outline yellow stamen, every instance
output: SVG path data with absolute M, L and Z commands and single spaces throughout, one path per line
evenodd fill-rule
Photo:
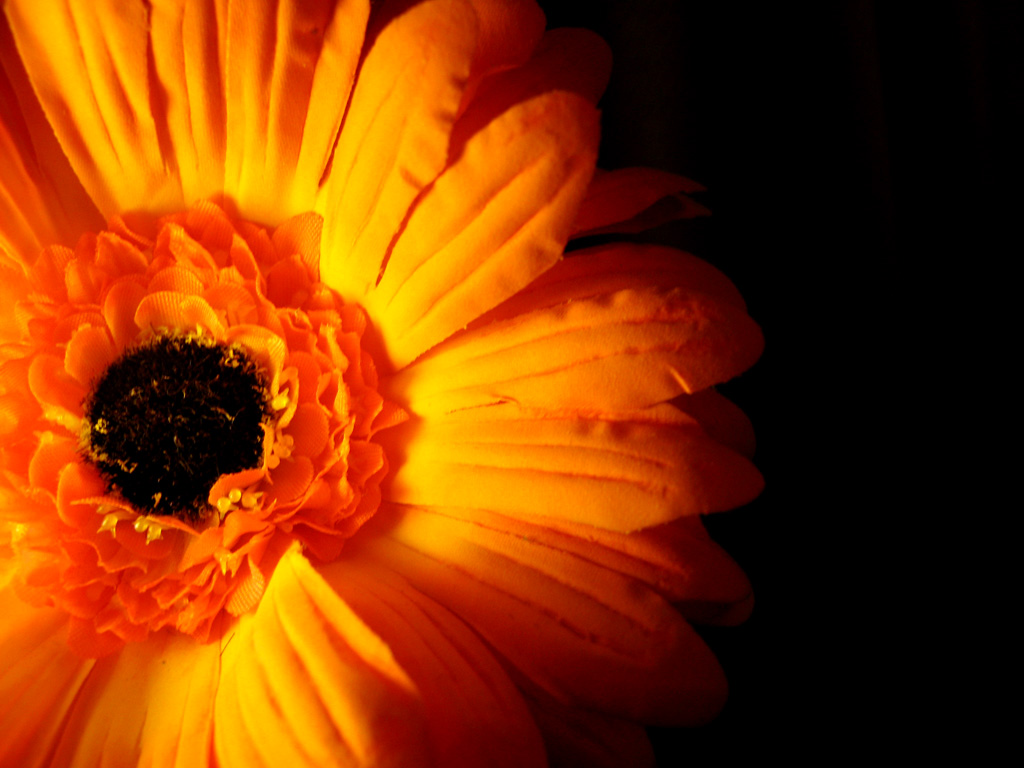
M 155 540 L 162 538 L 162 532 L 165 527 L 146 516 L 140 516 L 133 522 L 133 527 L 137 532 L 146 534 L 146 543 L 148 544 Z

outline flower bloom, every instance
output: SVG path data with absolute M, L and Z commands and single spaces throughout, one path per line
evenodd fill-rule
M 713 716 L 725 698 L 725 677 L 690 622 L 732 623 L 750 611 L 750 589 L 742 572 L 705 534 L 698 515 L 746 504 L 761 488 L 746 417 L 712 388 L 752 365 L 763 343 L 735 288 L 714 268 L 678 250 L 619 242 L 562 253 L 573 236 L 634 232 L 660 217 L 697 214 L 686 179 L 645 169 L 596 172 L 597 102 L 607 77 L 608 55 L 601 40 L 581 30 L 544 31 L 543 14 L 527 0 L 233 2 L 34 3 L 7 1 L 0 45 L 0 748 L 0 765 L 447 765 L 642 764 L 651 757 L 642 724 L 695 724 Z

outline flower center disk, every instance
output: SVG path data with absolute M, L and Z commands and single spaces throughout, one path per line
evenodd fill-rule
M 66 611 L 78 654 L 95 658 L 169 628 L 208 643 L 229 626 L 220 617 L 243 615 L 257 606 L 281 558 L 295 547 L 316 564 L 335 561 L 346 544 L 377 511 L 388 461 L 377 433 L 405 420 L 403 410 L 380 395 L 374 359 L 361 343 L 369 325 L 363 308 L 346 302 L 318 278 L 320 217 L 303 213 L 269 232 L 248 222 L 234 220 L 210 202 L 130 227 L 116 216 L 107 231 L 84 234 L 75 249 L 54 245 L 41 253 L 27 274 L 18 306 L 17 343 L 6 345 L 0 422 L 7 448 L 0 455 L 4 492 L 20 494 L 0 524 L 8 526 L 18 581 L 30 600 Z
M 194 522 L 205 516 L 209 491 L 220 476 L 260 466 L 264 437 L 263 423 L 270 419 L 265 382 L 257 365 L 238 346 L 218 344 L 206 337 L 191 335 L 166 335 L 128 351 L 105 371 L 85 403 L 86 436 L 85 455 L 118 494 L 142 513 L 172 515 Z

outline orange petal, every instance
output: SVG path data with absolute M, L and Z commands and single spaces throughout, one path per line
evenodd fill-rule
M 393 470 L 382 488 L 384 500 L 413 505 L 469 507 L 508 515 L 533 514 L 624 532 L 634 531 L 689 515 L 734 508 L 752 500 L 764 486 L 760 475 L 748 460 L 707 437 L 696 423 L 683 417 L 665 418 L 661 411 L 589 418 L 568 414 L 561 416 L 533 413 L 508 405 L 461 412 L 460 417 L 413 419 L 380 435 Z
M 141 4 L 124 5 L 116 0 L 72 0 L 41 14 L 33 3 L 15 0 L 4 5 L 20 55 L 34 89 L 68 159 L 100 211 L 107 216 L 144 207 L 153 212 L 183 207 L 182 193 L 172 154 L 165 153 L 160 129 L 153 118 L 153 95 L 147 8 Z
M 315 468 L 311 460 L 305 456 L 295 455 L 282 462 L 270 472 L 270 483 L 266 490 L 268 497 L 276 500 L 280 504 L 286 504 L 298 499 L 310 491 L 310 485 L 315 475 Z
M 81 461 L 65 465 L 61 472 L 56 496 L 58 513 L 62 521 L 68 525 L 78 528 L 86 528 L 91 524 L 98 526 L 99 518 L 96 514 L 96 498 L 102 496 L 107 490 L 106 484 L 97 471 L 91 464 Z M 93 498 L 91 503 L 83 500 Z
M 363 40 L 369 9 L 368 0 L 317 0 L 298 3 L 230 3 L 227 8 L 224 77 L 226 92 L 226 141 L 224 191 L 237 201 L 246 218 L 272 224 L 313 208 L 315 195 L 329 159 L 348 98 Z
M 82 403 L 87 391 L 65 372 L 63 360 L 53 355 L 40 354 L 33 359 L 28 372 L 28 381 L 33 395 L 43 408 L 46 418 L 74 429 L 82 415 Z
M 211 765 L 212 717 L 214 697 L 218 684 L 221 648 L 217 643 L 201 644 L 184 635 L 165 631 L 140 642 L 128 643 L 118 654 L 98 660 L 92 673 L 82 687 L 58 741 L 54 765 L 146 765 L 163 768 L 194 766 L 201 768 Z
M 140 328 L 149 330 L 172 329 L 187 332 L 191 332 L 200 327 L 211 333 L 214 338 L 220 339 L 224 337 L 225 329 L 218 315 L 203 298 L 169 291 L 160 291 L 147 295 L 139 304 L 135 313 L 134 322 Z
M 224 768 L 262 766 L 319 766 L 349 763 L 379 766 L 417 766 L 430 761 L 422 705 L 411 682 L 383 641 L 341 600 L 294 548 L 281 559 L 255 613 L 240 618 L 222 653 L 223 671 L 218 692 L 214 722 L 216 756 Z
M 29 468 L 28 478 L 32 487 L 45 489 L 56 495 L 60 474 L 68 464 L 75 463 L 79 460 L 78 447 L 77 441 L 50 433 L 45 433 L 40 436 L 39 444 L 32 458 Z
M 121 351 L 134 343 L 140 331 L 140 327 L 135 320 L 136 311 L 146 292 L 145 287 L 132 278 L 124 278 L 114 283 L 108 291 L 103 304 L 103 315 L 117 349 Z
M 641 722 L 691 724 L 713 717 L 725 699 L 725 679 L 712 653 L 667 601 L 639 582 L 576 557 L 512 535 L 481 528 L 470 522 L 393 506 L 382 508 L 368 525 L 375 535 L 353 540 L 353 557 L 367 557 L 403 576 L 414 586 L 461 617 L 531 682 L 565 703 Z
M 76 331 L 66 347 L 64 365 L 67 373 L 88 390 L 117 357 L 117 352 L 106 329 L 94 326 L 84 326 Z
M 0 435 L 5 437 L 12 436 L 22 428 L 26 428 L 29 423 L 41 413 L 37 403 L 31 399 L 20 395 L 2 394 L 0 398 Z
M 98 234 L 96 238 L 96 265 L 112 275 L 145 274 L 148 267 L 148 260 L 141 250 L 134 244 L 114 233 L 105 231 Z
M 306 267 L 311 280 L 315 281 L 319 280 L 320 246 L 324 219 L 318 214 L 308 212 L 291 218 L 275 229 L 271 239 L 278 255 L 283 258 L 298 254 Z
M 266 271 L 266 297 L 279 308 L 301 306 L 310 294 L 311 283 L 308 269 L 300 256 L 294 255 L 280 260 Z
M 312 458 L 318 456 L 326 446 L 329 434 L 329 421 L 321 406 L 317 403 L 306 403 L 299 405 L 288 427 L 287 433 L 294 437 L 293 454 Z
M 393 250 L 377 290 L 368 299 L 368 308 L 377 320 L 393 363 L 400 367 L 530 283 L 559 259 L 575 212 L 593 168 L 598 137 L 596 111 L 580 97 L 560 92 L 548 94 L 511 108 L 468 141 L 463 152 L 419 201 Z
M 20 337 L 23 327 L 19 317 L 21 313 L 17 304 L 30 292 L 31 288 L 23 267 L 14 260 L 14 256 L 6 252 L 0 234 L 0 338 L 5 343 Z M 6 353 L 0 353 L 0 358 L 8 357 Z
M 282 338 L 267 328 L 257 325 L 235 325 L 227 330 L 225 341 L 243 346 L 265 370 L 272 381 L 278 376 L 282 370 L 288 351 L 287 345 Z
M 541 766 L 545 764 L 543 746 L 521 696 L 490 651 L 470 629 L 448 611 L 387 570 L 370 566 L 356 558 L 333 563 L 322 571 L 325 578 L 351 608 L 388 644 L 402 668 L 409 674 L 423 697 L 434 754 L 443 756 L 443 764 L 452 768 Z
M 318 208 L 325 216 L 321 270 L 323 280 L 347 299 L 358 300 L 375 284 L 387 250 L 413 199 L 441 172 L 447 158 L 449 137 L 476 47 L 476 18 L 467 0 L 425 0 L 397 15 L 379 32 L 363 61 Z
M 659 288 L 608 290 L 597 295 L 572 298 L 554 306 L 525 311 L 511 318 L 480 325 L 438 346 L 386 383 L 388 393 L 423 415 L 512 400 L 525 406 L 606 410 L 640 409 L 732 378 L 753 365 L 764 344 L 759 328 L 743 310 L 684 289 L 667 290 Z
M 0 613 L 4 618 L 0 625 L 0 735 L 0 764 L 25 768 L 54 765 L 52 758 L 53 749 L 79 692 L 95 662 L 74 656 L 68 648 L 65 629 L 67 615 L 56 609 L 31 607 L 20 599 L 8 583 L 0 589 Z
M 172 291 L 180 294 L 202 296 L 207 287 L 195 271 L 183 266 L 170 266 L 159 271 L 148 284 L 147 288 L 148 292 Z
M 598 171 L 591 183 L 574 225 L 573 237 L 607 233 L 633 233 L 647 230 L 673 220 L 709 214 L 707 209 L 682 193 L 691 193 L 703 189 L 700 185 L 684 177 L 660 170 L 644 168 L 627 168 L 611 171 Z

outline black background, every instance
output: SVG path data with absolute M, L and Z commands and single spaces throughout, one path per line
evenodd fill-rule
M 924 544 L 915 530 L 935 498 L 921 488 L 937 479 L 914 465 L 930 451 L 924 430 L 933 390 L 920 374 L 945 347 L 966 348 L 965 327 L 941 298 L 971 274 L 962 263 L 991 261 L 1000 246 L 997 231 L 1014 204 L 1004 191 L 1021 156 L 1008 127 L 1020 118 L 1021 9 L 1019 3 L 935 2 L 920 5 L 870 0 L 787 4 L 607 0 L 569 11 L 563 3 L 543 2 L 549 25 L 594 29 L 610 44 L 615 59 L 611 83 L 602 101 L 602 168 L 646 165 L 682 173 L 709 188 L 697 198 L 714 211 L 710 218 L 670 225 L 656 232 L 655 240 L 688 249 L 719 267 L 737 284 L 766 335 L 766 351 L 756 367 L 722 389 L 751 416 L 759 438 L 757 463 L 768 481 L 763 495 L 748 507 L 706 519 L 712 533 L 749 573 L 758 602 L 745 626 L 704 632 L 730 677 L 731 699 L 716 722 L 696 730 L 651 729 L 660 766 L 728 764 L 739 758 L 781 758 L 792 764 L 827 762 L 840 754 L 873 750 L 894 734 L 905 738 L 929 691 L 914 633 L 922 584 L 903 573 Z M 943 361 L 935 375 L 943 382 L 958 376 Z

